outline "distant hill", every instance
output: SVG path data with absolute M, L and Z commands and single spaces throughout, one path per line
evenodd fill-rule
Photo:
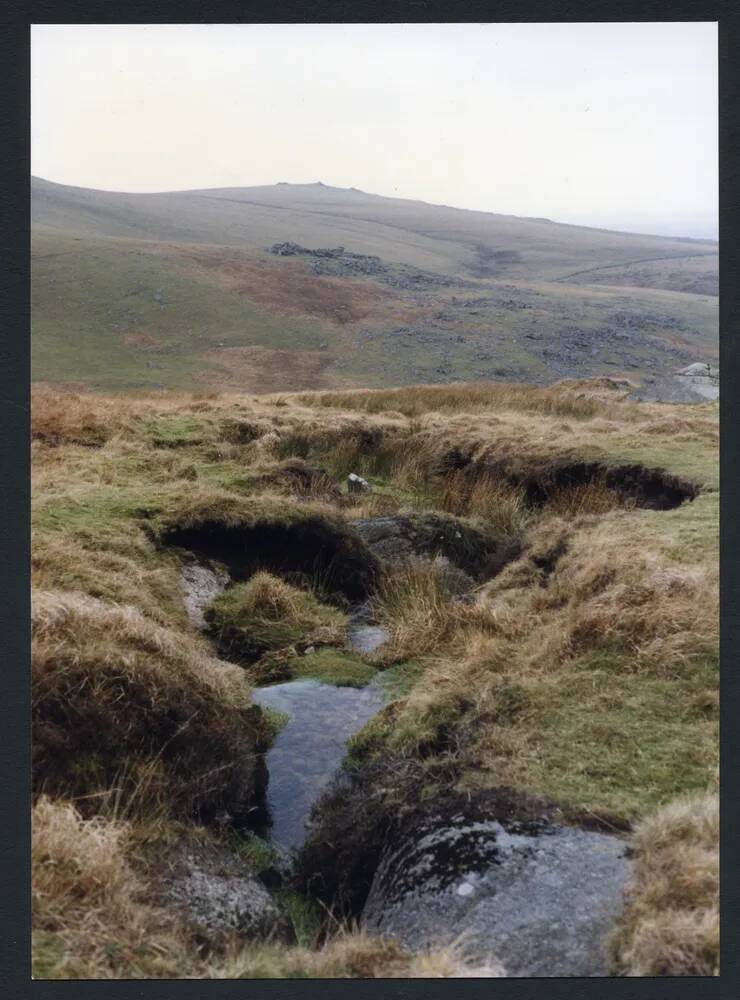
M 387 198 L 318 183 L 154 194 L 121 194 L 65 186 L 32 179 L 33 377 L 121 389 L 151 386 L 233 388 L 260 391 L 341 385 L 380 385 L 487 378 L 547 382 L 570 375 L 666 373 L 696 360 L 717 361 L 717 244 L 707 241 L 627 234 Z M 331 255 L 301 251 L 334 248 Z M 279 253 L 269 252 L 276 244 L 289 244 Z

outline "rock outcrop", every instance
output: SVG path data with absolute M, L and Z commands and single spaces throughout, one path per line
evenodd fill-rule
M 676 374 L 681 379 L 683 383 L 688 385 L 694 392 L 707 399 L 717 399 L 719 394 L 719 370 L 706 363 L 694 363 Z
M 300 256 L 309 258 L 309 267 L 314 274 L 344 277 L 356 277 L 371 276 L 394 288 L 409 290 L 443 287 L 468 287 L 472 283 L 461 278 L 425 271 L 406 265 L 387 262 L 378 256 L 355 253 L 348 251 L 342 246 L 331 248 L 307 248 L 289 241 L 275 244 L 269 248 L 269 252 L 278 256 L 289 257 Z
M 670 375 L 649 375 L 644 378 L 642 384 L 628 398 L 641 401 L 655 401 L 677 403 L 702 403 L 708 400 L 716 400 L 719 396 L 719 369 L 708 363 L 696 362 Z

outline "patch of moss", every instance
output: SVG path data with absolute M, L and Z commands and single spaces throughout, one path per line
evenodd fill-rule
M 231 838 L 230 846 L 234 851 L 248 866 L 253 873 L 258 874 L 274 865 L 277 859 L 277 851 L 266 841 L 253 832 L 235 835 Z
M 353 767 L 372 758 L 391 754 L 423 760 L 431 758 L 448 750 L 455 738 L 455 734 L 470 704 L 457 696 L 448 700 L 409 708 L 403 701 L 393 702 L 371 719 L 348 743 L 348 764 Z
M 265 739 L 268 744 L 271 743 L 280 732 L 287 724 L 290 718 L 289 714 L 273 708 L 263 707 L 264 722 L 266 731 Z
M 411 661 L 404 661 L 382 671 L 379 676 L 379 682 L 390 699 L 404 698 L 411 690 L 423 671 L 420 665 Z
M 278 894 L 279 901 L 291 922 L 297 944 L 302 947 L 311 948 L 316 947 L 322 932 L 325 921 L 325 914 L 317 902 L 306 895 L 292 890 L 284 890 Z
M 210 424 L 199 415 L 175 414 L 163 414 L 150 421 L 147 427 L 147 435 L 154 446 L 160 448 L 171 448 L 190 447 L 202 444 L 211 437 L 212 431 Z
M 363 687 L 369 683 L 376 674 L 376 668 L 363 662 L 358 656 L 330 647 L 326 647 L 301 657 L 296 657 L 289 661 L 290 675 L 294 678 L 309 678 L 329 684 L 340 686 Z

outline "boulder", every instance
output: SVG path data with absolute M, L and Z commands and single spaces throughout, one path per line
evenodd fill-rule
M 683 376 L 696 377 L 718 378 L 718 372 L 712 368 L 710 364 L 697 362 L 690 365 L 675 374 Z
M 289 935 L 289 923 L 270 893 L 256 876 L 244 870 L 235 872 L 229 863 L 215 864 L 215 858 L 208 861 L 189 852 L 184 855 L 182 870 L 168 884 L 167 893 L 173 901 L 183 904 L 192 923 L 210 937 L 234 931 L 251 939 L 284 938 Z
M 184 563 L 181 572 L 180 584 L 182 589 L 187 616 L 193 626 L 198 629 L 204 629 L 206 625 L 204 610 L 218 594 L 224 590 L 230 581 L 229 575 L 225 568 L 214 562 L 199 562 L 193 559 Z
M 494 575 L 517 552 L 518 546 L 511 540 L 498 541 L 472 525 L 449 515 L 425 513 L 421 514 L 398 515 L 356 520 L 351 524 L 371 551 L 384 561 L 407 561 L 417 557 L 434 558 L 442 557 L 459 570 L 463 571 L 474 579 L 483 579 Z
M 463 957 L 469 964 L 500 960 L 509 976 L 602 976 L 609 970 L 603 941 L 622 910 L 622 892 L 627 880 L 626 842 L 610 835 L 555 824 L 546 819 L 521 820 L 468 815 L 464 809 L 451 815 L 433 814 L 387 843 L 361 915 L 361 926 L 370 933 L 392 939 L 411 950 L 442 948 L 457 942 Z
M 657 401 L 677 403 L 702 403 L 708 400 L 716 400 L 719 396 L 719 370 L 708 363 L 696 362 L 670 375 L 661 375 L 645 378 L 642 385 L 627 398 L 645 401 Z

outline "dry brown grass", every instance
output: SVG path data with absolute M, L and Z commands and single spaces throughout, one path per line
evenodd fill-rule
M 626 911 L 609 944 L 615 973 L 630 976 L 713 976 L 719 974 L 719 802 L 716 794 L 708 794 L 673 802 L 640 823 L 632 840 L 635 853 L 632 886 L 628 893 Z
M 298 397 L 301 402 L 314 406 L 361 410 L 374 414 L 390 411 L 398 412 L 408 417 L 415 417 L 432 411 L 446 413 L 458 411 L 473 412 L 483 409 L 510 409 L 553 416 L 587 419 L 597 416 L 605 417 L 620 412 L 617 404 L 557 386 L 546 389 L 520 384 L 496 383 L 465 383 L 442 386 L 412 386 L 386 390 L 352 390 L 340 392 L 305 393 Z
M 125 552 L 111 550 L 102 545 L 97 549 L 65 534 L 36 532 L 34 539 L 31 564 L 33 586 L 40 591 L 60 590 L 84 593 L 92 597 L 137 609 L 158 624 L 186 629 L 187 623 L 176 567 L 163 560 L 154 558 L 151 547 L 142 537 L 130 538 Z
M 481 601 L 500 616 L 502 608 L 516 609 L 517 614 L 508 616 L 512 639 L 523 637 L 520 657 L 531 667 L 552 669 L 566 659 L 592 649 L 623 650 L 634 672 L 657 671 L 667 676 L 686 670 L 695 659 L 715 653 L 718 640 L 718 577 L 716 565 L 700 563 L 668 565 L 655 548 L 648 523 L 624 511 L 614 510 L 602 517 L 546 518 L 530 532 L 525 552 L 481 591 Z
M 447 579 L 451 571 L 445 560 L 410 560 L 396 568 L 381 580 L 374 601 L 375 612 L 379 620 L 389 633 L 390 639 L 384 654 L 397 660 L 412 659 L 438 649 L 454 640 L 463 641 L 466 634 L 477 629 L 485 632 L 493 622 L 487 610 L 477 604 L 462 601 L 453 594 Z
M 74 444 L 89 446 L 99 446 L 116 434 L 132 428 L 138 418 L 133 407 L 122 399 L 116 407 L 101 406 L 98 398 L 72 393 L 62 393 L 57 390 L 41 386 L 33 390 L 31 416 L 32 438 L 49 445 Z
M 185 941 L 174 932 L 172 917 L 141 902 L 145 886 L 130 866 L 125 854 L 129 825 L 97 817 L 85 820 L 71 804 L 42 798 L 35 805 L 32 818 L 32 870 L 33 972 L 35 978 L 149 978 L 181 974 L 191 965 Z
M 472 516 L 482 519 L 495 534 L 502 538 L 512 537 L 519 538 L 532 518 L 532 513 L 527 504 L 523 489 L 513 486 L 486 472 L 472 477 L 463 470 L 459 470 L 444 477 L 440 489 L 440 505 L 442 509 L 457 516 Z
M 342 505 L 346 500 L 334 478 L 321 469 L 315 468 L 299 458 L 292 458 L 284 461 L 276 468 L 264 474 L 255 484 L 257 489 L 265 488 L 286 493 L 297 499 Z
M 112 605 L 82 594 L 42 592 L 33 595 L 32 681 L 33 759 L 36 791 L 77 796 L 93 810 L 115 799 L 137 813 L 159 809 L 187 816 L 197 811 L 236 806 L 247 796 L 253 778 L 255 745 L 261 735 L 260 712 L 249 704 L 249 687 L 240 669 L 214 660 L 193 639 L 152 623 L 134 609 Z
M 217 968 L 221 978 L 303 978 L 332 979 L 339 978 L 380 979 L 494 978 L 506 975 L 503 967 L 493 959 L 488 964 L 471 967 L 462 960 L 454 947 L 440 948 L 414 954 L 406 951 L 393 941 L 371 937 L 359 930 L 340 930 L 320 949 L 265 947 L 254 949 L 237 948 Z
M 307 594 L 287 584 L 281 579 L 265 572 L 258 572 L 253 575 L 245 586 L 240 606 L 246 616 L 250 618 L 257 617 L 270 622 L 285 620 L 291 621 L 300 619 L 304 611 Z
M 617 507 L 631 509 L 635 507 L 635 501 L 628 497 L 623 496 L 616 490 L 607 485 L 606 472 L 600 472 L 588 483 L 550 489 L 545 504 L 549 511 L 561 517 L 569 519 L 585 514 L 604 514 Z
M 640 543 L 647 537 L 636 530 L 629 541 L 624 540 L 625 514 L 609 520 L 601 520 L 584 531 L 586 537 L 572 539 L 556 581 L 558 591 L 567 597 L 565 618 L 566 636 L 563 649 L 572 652 L 601 647 L 618 647 L 629 653 L 634 671 L 651 670 L 669 676 L 686 670 L 697 658 L 710 655 L 716 651 L 718 642 L 718 574 L 716 565 L 668 565 L 648 546 Z

